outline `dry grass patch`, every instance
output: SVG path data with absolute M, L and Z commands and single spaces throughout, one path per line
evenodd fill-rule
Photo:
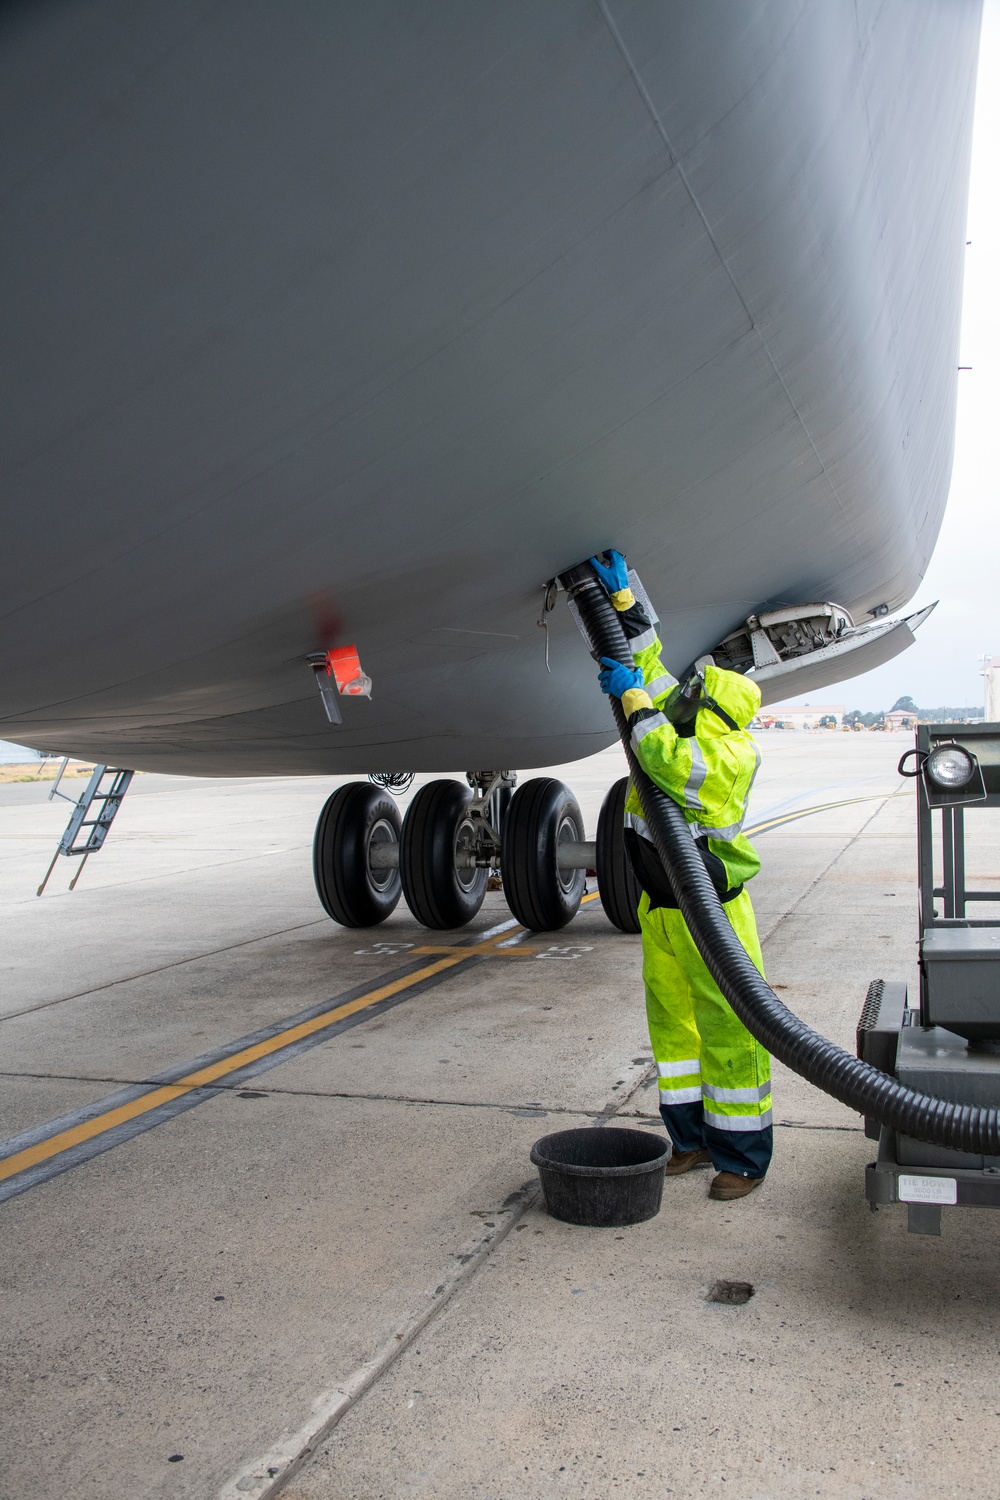
M 48 760 L 19 764 L 0 765 L 0 785 L 16 782 L 37 782 L 54 781 L 62 760 Z M 94 764 L 71 761 L 64 774 L 64 780 L 73 777 L 90 777 L 94 769 Z

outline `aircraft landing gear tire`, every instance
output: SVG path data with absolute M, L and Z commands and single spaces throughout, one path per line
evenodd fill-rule
M 503 823 L 501 865 L 504 892 L 513 915 L 527 928 L 541 932 L 560 929 L 569 923 L 578 911 L 585 887 L 585 870 L 559 868 L 558 845 L 564 842 L 578 843 L 584 840 L 583 818 L 577 800 L 564 784 L 552 778 L 535 778 L 523 784 L 513 795 Z
M 432 929 L 444 930 L 462 927 L 480 911 L 487 888 L 489 869 L 460 863 L 476 851 L 476 829 L 466 810 L 473 797 L 471 789 L 454 780 L 444 779 L 430 783 L 419 790 L 409 806 L 403 823 L 400 854 L 400 872 L 405 900 L 415 920 Z
M 340 787 L 325 803 L 317 823 L 313 848 L 313 872 L 319 898 L 328 915 L 345 927 L 358 928 L 373 926 L 385 920 L 397 906 L 402 889 L 397 868 L 372 868 L 371 851 L 375 844 L 400 841 L 401 819 L 396 803 L 386 791 L 360 781 Z
M 604 912 L 613 925 L 625 933 L 634 934 L 640 931 L 638 908 L 642 890 L 633 872 L 624 841 L 624 811 L 629 782 L 629 777 L 623 777 L 611 786 L 604 798 L 599 817 L 596 844 L 596 866 L 598 887 Z

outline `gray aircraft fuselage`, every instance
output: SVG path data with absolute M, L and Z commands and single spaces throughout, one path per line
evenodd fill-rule
M 300 773 L 531 767 L 592 754 L 614 737 L 592 664 L 563 605 L 551 614 L 550 673 L 538 620 L 545 580 L 600 548 L 624 549 L 660 608 L 667 662 L 678 669 L 761 607 L 831 598 L 860 618 L 912 596 L 937 536 L 950 478 L 978 0 L 597 0 L 398 0 L 9 4 L 0 32 L 3 350 L 0 736 L 124 766 L 188 773 Z M 355 642 L 374 696 L 343 702 L 343 725 L 327 723 L 306 654 Z

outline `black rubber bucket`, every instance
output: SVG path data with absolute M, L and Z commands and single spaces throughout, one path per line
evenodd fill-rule
M 655 1216 L 660 1210 L 666 1165 L 671 1155 L 670 1139 L 641 1130 L 592 1127 L 562 1131 L 542 1137 L 531 1147 L 531 1160 L 538 1168 L 547 1210 L 554 1217 L 570 1223 L 595 1227 L 615 1227 L 643 1222 Z

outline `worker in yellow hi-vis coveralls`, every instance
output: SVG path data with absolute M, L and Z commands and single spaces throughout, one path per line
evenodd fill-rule
M 772 1152 L 772 1109 L 769 1055 L 742 1025 L 713 980 L 693 941 L 649 834 L 634 786 L 626 802 L 626 846 L 643 893 L 639 907 L 647 1012 L 651 1042 L 659 1073 L 660 1111 L 675 1148 L 666 1172 L 672 1175 L 714 1164 L 710 1197 L 728 1200 L 749 1194 L 766 1175 Z M 706 662 L 682 685 L 664 669 L 656 623 L 644 601 L 635 598 L 622 554 L 613 551 L 590 561 L 620 617 L 633 652 L 633 669 L 603 657 L 602 690 L 620 699 L 629 725 L 632 748 L 650 778 L 681 807 L 734 930 L 760 973 L 764 971 L 752 905 L 744 884 L 761 868 L 758 854 L 741 831 L 760 754 L 746 728 L 760 704 L 760 692 L 754 681 Z

